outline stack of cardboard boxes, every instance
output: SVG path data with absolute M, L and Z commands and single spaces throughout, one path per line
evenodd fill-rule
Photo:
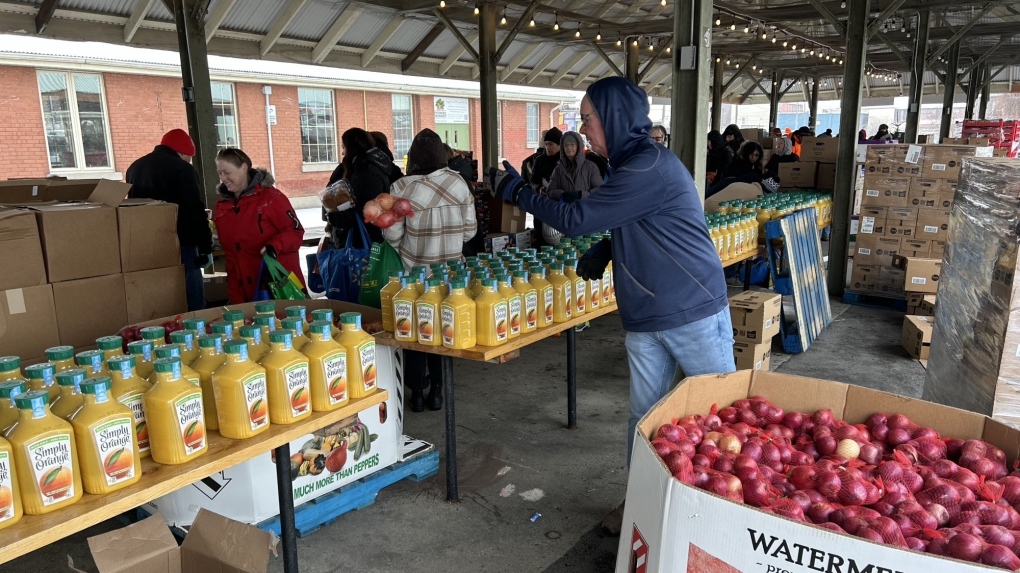
M 782 188 L 807 188 L 830 191 L 834 188 L 839 139 L 830 137 L 804 137 L 801 144 L 800 162 L 780 164 L 779 173 Z
M 772 340 L 780 331 L 780 322 L 782 318 L 782 296 L 776 293 L 748 291 L 729 298 L 729 303 L 734 339 L 734 356 L 737 370 L 769 370 Z
M 531 230 L 526 228 L 526 213 L 517 207 L 498 198 L 494 198 L 490 195 L 487 199 L 487 212 L 488 218 L 487 233 L 485 237 L 485 251 L 491 253 L 497 253 L 508 247 L 531 248 Z
M 19 355 L 25 364 L 41 359 L 43 349 L 60 344 L 79 348 L 91 346 L 98 337 L 115 333 L 126 325 L 180 313 L 188 309 L 176 227 L 176 205 L 153 201 L 124 199 L 131 185 L 107 180 L 74 181 L 43 179 L 0 181 L 0 263 L 0 325 L 0 346 L 4 354 Z

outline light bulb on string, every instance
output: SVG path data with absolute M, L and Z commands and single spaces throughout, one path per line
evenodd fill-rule
M 908 30 L 906 33 L 906 36 L 909 40 L 911 37 L 911 32 Z
M 660 3 L 660 4 L 662 7 L 666 7 L 667 5 L 667 0 L 661 0 Z
M 812 48 L 810 51 L 810 55 L 813 56 L 814 56 L 815 52 L 816 51 Z
M 778 41 L 777 40 L 775 33 L 774 32 L 771 39 L 771 43 L 774 44 Z
M 716 60 L 715 58 L 716 63 L 720 63 L 721 61 L 721 57 L 716 57 Z
M 619 37 L 616 42 L 616 46 L 618 47 L 622 46 L 622 41 Z
M 669 54 L 671 54 L 671 47 L 667 47 L 666 49 L 666 53 Z
M 783 41 L 782 45 L 784 48 L 788 47 L 789 42 L 787 41 L 789 40 L 784 40 L 784 43 Z
M 507 23 L 506 13 L 505 8 L 504 9 L 500 22 L 501 25 L 506 25 Z
M 648 46 L 648 50 L 650 51 L 654 51 L 654 48 L 652 40 L 649 40 Z
M 529 23 L 529 27 L 533 27 L 532 28 L 536 26 L 536 22 L 535 22 L 534 18 L 531 18 Z
M 559 31 L 560 27 L 558 23 L 558 13 L 554 13 L 555 17 L 553 29 L 555 31 Z
M 581 37 L 581 33 L 579 27 L 575 30 L 575 34 L 574 36 L 575 38 L 579 38 Z
M 750 33 L 750 26 L 748 23 L 744 28 L 744 33 L 746 34 Z
M 767 32 L 763 27 L 762 36 L 762 40 L 767 40 Z
M 792 51 L 796 51 L 797 50 L 797 46 L 795 42 L 792 46 Z
M 847 5 L 847 2 L 844 0 L 843 0 L 840 5 L 841 9 L 846 9 Z
M 718 26 L 721 26 L 721 18 L 717 17 L 715 21 L 715 24 L 718 28 Z
M 730 30 L 735 32 L 736 28 L 736 20 L 734 20 L 732 24 L 731 22 Z
M 730 65 L 731 63 L 731 59 L 728 57 L 726 60 L 726 65 Z
M 753 65 L 752 66 L 752 70 L 757 70 L 757 65 L 755 64 Z
M 601 41 L 602 39 L 601 33 L 601 29 L 599 26 L 596 37 L 596 41 Z
M 440 8 L 444 8 L 446 7 L 446 3 L 445 0 L 440 0 L 439 6 Z
M 636 47 L 640 46 L 639 45 L 639 42 L 636 38 L 633 42 L 633 46 Z
M 476 5 L 474 8 L 474 15 L 477 16 L 480 14 L 480 10 Z

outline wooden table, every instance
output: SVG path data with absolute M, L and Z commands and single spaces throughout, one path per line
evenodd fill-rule
M 0 563 L 5 563 L 74 533 L 78 532 L 212 475 L 273 450 L 276 459 L 284 462 L 276 464 L 281 525 L 281 534 L 284 569 L 287 573 L 298 573 L 298 567 L 292 482 L 290 475 L 290 441 L 340 421 L 387 400 L 388 392 L 380 390 L 372 395 L 331 412 L 313 414 L 305 420 L 291 425 L 270 425 L 270 429 L 251 439 L 235 440 L 225 438 L 215 431 L 208 431 L 208 451 L 196 459 L 180 465 L 161 465 L 146 457 L 142 461 L 142 478 L 133 485 L 106 495 L 85 494 L 77 503 L 48 514 L 36 516 L 25 515 L 19 522 L 0 531 Z
M 441 356 L 443 388 L 445 395 L 446 471 L 448 501 L 459 502 L 457 471 L 455 396 L 453 358 L 484 362 L 493 361 L 504 362 L 506 357 L 516 355 L 520 349 L 560 333 L 566 333 L 567 345 L 567 369 L 568 429 L 577 429 L 576 378 L 576 334 L 574 328 L 580 324 L 616 311 L 618 305 L 611 303 L 592 312 L 525 334 L 500 346 L 477 346 L 462 350 L 449 349 L 443 346 L 425 346 L 415 343 L 397 341 L 389 331 L 374 335 L 378 344 Z
M 739 264 L 743 262 L 747 261 L 744 278 L 744 291 L 750 290 L 750 285 L 752 265 L 750 261 L 762 254 L 762 248 L 756 248 L 750 251 L 732 259 L 723 262 L 723 267 L 728 268 Z

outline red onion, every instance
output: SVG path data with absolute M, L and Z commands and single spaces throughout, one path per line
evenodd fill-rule
M 814 486 L 817 473 L 811 466 L 796 466 L 791 471 L 789 475 L 789 479 L 794 486 L 801 490 L 810 488 Z
M 819 453 L 824 456 L 829 456 L 835 453 L 838 445 L 837 439 L 830 435 L 823 435 L 815 440 L 815 444 Z
M 688 440 L 682 440 L 677 444 L 679 447 L 679 451 L 680 451 L 689 457 L 693 457 L 697 452 L 697 447 L 692 441 Z
M 888 425 L 888 415 L 884 413 L 875 413 L 870 416 L 869 417 L 866 422 L 868 429 L 873 431 L 874 427 L 879 426 L 884 426 Z
M 770 506 L 776 498 L 768 481 L 760 480 L 750 480 L 743 482 L 743 496 L 746 503 L 755 507 L 763 507 Z
M 881 533 L 869 527 L 863 527 L 856 531 L 857 536 L 867 540 L 879 543 L 883 543 L 885 542 L 884 538 Z
M 909 549 L 916 551 L 922 552 L 926 552 L 927 547 L 927 543 L 915 537 L 906 537 L 905 540 L 907 544 Z
M 811 504 L 806 512 L 805 512 L 807 516 L 813 523 L 820 524 L 828 522 L 832 513 L 837 510 L 837 507 L 830 503 L 826 502 L 820 502 Z
M 652 439 L 651 445 L 661 459 L 671 452 L 680 450 L 679 444 L 677 444 L 661 438 Z
M 947 447 L 947 458 L 954 460 L 959 459 L 964 440 L 953 438 L 946 438 L 944 441 Z
M 715 430 L 723 425 L 719 415 L 711 414 L 706 416 L 704 422 L 704 427 L 710 430 Z
M 861 445 L 860 452 L 857 458 L 871 465 L 876 465 L 881 461 L 882 455 L 882 450 L 870 442 Z
M 822 409 L 815 412 L 812 417 L 817 426 L 826 426 L 831 427 L 834 422 L 834 417 L 832 411 L 829 409 Z
M 724 424 L 728 425 L 732 424 L 736 422 L 738 418 L 738 410 L 733 407 L 726 407 L 719 410 L 718 415 L 720 419 Z
M 709 457 L 702 454 L 697 454 L 691 457 L 693 465 L 696 467 L 700 467 L 707 468 L 711 467 L 712 461 Z
M 807 521 L 803 507 L 792 499 L 777 499 L 770 509 L 774 513 L 781 516 L 798 521 Z M 748 497 L 745 489 L 745 499 Z
M 985 547 L 980 556 L 981 563 L 991 566 L 1006 569 L 1010 571 L 1014 571 L 1020 568 L 1020 558 L 1008 548 L 1001 545 L 989 545 Z
M 836 472 L 826 470 L 817 473 L 815 483 L 815 488 L 823 495 L 830 499 L 834 500 L 840 490 L 842 483 L 839 476 Z
M 885 442 L 887 438 L 889 430 L 888 426 L 884 425 L 877 425 L 879 426 L 869 427 L 872 438 L 879 441 Z
M 783 425 L 794 430 L 800 430 L 803 423 L 804 417 L 802 413 L 792 411 L 785 414 L 783 420 Z
M 887 425 L 888 425 L 890 429 L 907 429 L 914 425 L 907 416 L 900 414 L 894 414 L 889 416 Z
M 693 464 L 690 458 L 680 452 L 670 452 L 664 459 L 666 465 L 670 472 L 675 478 L 684 483 L 689 485 L 693 485 L 695 480 L 693 470 Z
M 806 493 L 806 490 L 798 490 L 788 494 L 788 499 L 798 504 L 804 512 L 807 510 L 813 502 L 811 496 Z
M 742 422 L 750 426 L 759 426 L 759 421 L 757 417 L 754 413 L 749 410 L 738 410 L 738 421 Z
M 895 428 L 889 430 L 888 434 L 885 441 L 890 445 L 897 446 L 907 443 L 910 439 L 910 432 L 904 428 Z
M 719 471 L 730 473 L 734 470 L 734 456 L 731 454 L 723 454 L 713 462 L 712 468 Z
M 996 525 L 984 525 L 979 527 L 982 532 L 982 537 L 987 543 L 995 545 L 1000 545 L 1008 547 L 1013 547 L 1017 542 L 1017 536 L 1010 530 L 1005 527 Z
M 835 523 L 825 522 L 815 524 L 819 527 L 838 533 L 845 534 L 848 533 Z
M 945 478 L 949 478 L 959 471 L 960 467 L 955 463 L 949 460 L 938 460 L 931 464 L 932 470 L 940 477 Z
M 999 479 L 998 483 L 1003 486 L 1002 498 L 1011 505 L 1015 505 L 1020 503 L 1020 477 L 1012 475 Z
M 710 476 L 707 469 L 705 467 L 694 465 L 694 486 L 703 489 L 705 489 Z
M 975 561 L 982 555 L 985 545 L 979 538 L 973 535 L 965 533 L 958 533 L 948 540 L 947 545 L 947 552 L 952 557 L 966 561 Z
M 741 446 L 741 454 L 749 457 L 757 462 L 757 461 L 761 460 L 762 454 L 762 443 L 760 439 L 756 438 L 751 438 Z
M 947 525 L 950 521 L 950 515 L 947 509 L 943 506 L 939 504 L 930 504 L 924 508 L 936 521 L 940 527 Z

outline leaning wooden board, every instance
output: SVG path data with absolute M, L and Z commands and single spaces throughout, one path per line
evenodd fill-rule
M 0 563 L 4 563 L 127 511 L 207 477 L 263 454 L 302 436 L 340 421 L 387 400 L 387 391 L 378 391 L 369 397 L 352 402 L 346 407 L 327 413 L 314 413 L 306 420 L 290 425 L 271 425 L 269 430 L 251 439 L 235 440 L 224 438 L 215 431 L 209 431 L 208 452 L 193 461 L 179 465 L 160 465 L 145 457 L 142 463 L 143 476 L 136 484 L 106 495 L 85 494 L 78 503 L 45 515 L 35 516 L 26 515 L 17 523 L 0 531 Z

